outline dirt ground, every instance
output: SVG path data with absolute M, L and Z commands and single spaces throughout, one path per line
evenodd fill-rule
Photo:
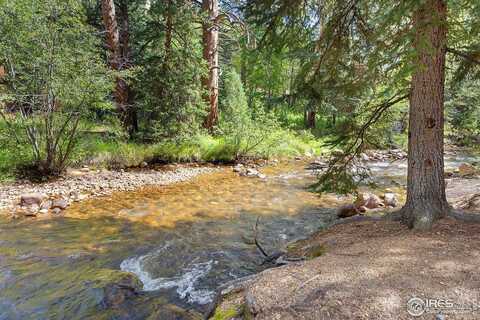
M 468 224 L 445 218 L 436 224 L 432 231 L 425 233 L 417 233 L 396 222 L 359 222 L 337 225 L 297 243 L 290 250 L 290 255 L 321 255 L 308 261 L 294 263 L 262 272 L 235 297 L 237 304 L 239 295 L 243 300 L 244 319 L 332 319 L 480 319 L 480 224 Z M 419 317 L 407 313 L 407 302 L 414 297 L 422 299 L 416 311 L 425 311 Z M 431 305 L 430 309 L 422 308 L 422 303 Z

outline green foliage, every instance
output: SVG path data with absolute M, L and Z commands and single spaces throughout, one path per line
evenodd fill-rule
M 469 81 L 465 81 L 452 95 L 448 97 L 446 104 L 449 120 L 456 138 L 464 144 L 474 144 L 480 141 L 480 80 L 471 80 Z
M 8 41 L 0 41 L 0 63 L 6 67 L 7 73 L 4 81 L 6 90 L 0 97 L 0 110 L 3 120 L 7 124 L 1 134 L 6 136 L 20 144 L 30 145 L 35 167 L 46 174 L 54 174 L 62 171 L 68 163 L 71 153 L 75 146 L 80 120 L 88 114 L 88 108 L 98 104 L 104 106 L 104 98 L 110 87 L 106 71 L 97 50 L 98 41 L 92 34 L 92 29 L 86 25 L 81 7 L 76 1 L 67 1 L 51 0 L 39 2 L 26 0 L 15 1 L 5 0 L 0 13 L 0 32 Z
M 267 150 L 273 146 L 267 143 L 276 144 L 276 139 L 272 139 L 272 133 L 278 129 L 278 123 L 271 113 L 266 112 L 262 109 L 250 110 L 248 106 L 242 83 L 238 74 L 235 70 L 231 69 L 226 74 L 224 84 L 224 96 L 223 109 L 221 115 L 220 131 L 225 137 L 226 142 L 230 147 L 236 159 L 246 157 L 253 152 L 260 149 Z
M 207 73 L 207 67 L 202 55 L 201 39 L 198 30 L 198 25 L 194 23 L 196 13 L 188 1 L 154 1 L 148 11 L 137 9 L 131 17 L 135 24 L 132 38 L 137 41 L 133 43 L 136 54 L 134 62 L 137 68 L 132 85 L 136 94 L 136 101 L 139 112 L 141 129 L 140 136 L 144 140 L 157 142 L 166 139 L 182 140 L 200 132 L 202 123 L 207 109 L 204 99 L 204 91 L 202 85 L 202 77 Z M 168 28 L 172 28 L 169 41 Z M 166 21 L 171 21 L 170 27 Z

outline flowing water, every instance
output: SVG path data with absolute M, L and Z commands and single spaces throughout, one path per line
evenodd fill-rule
M 285 247 L 288 242 L 309 234 L 327 225 L 334 220 L 334 208 L 349 199 L 326 195 L 321 197 L 308 191 L 308 186 L 315 181 L 315 175 L 304 169 L 305 163 L 291 162 L 262 170 L 267 175 L 267 179 L 239 177 L 229 169 L 199 177 L 192 181 L 164 187 L 148 188 L 135 192 L 119 193 L 107 198 L 89 200 L 70 207 L 64 217 L 47 220 L 32 220 L 16 222 L 0 221 L 0 319 L 198 319 L 214 296 L 215 288 L 224 282 L 261 271 L 262 258 L 253 243 L 253 229 L 256 219 L 260 217 L 258 238 L 268 251 Z M 380 162 L 371 164 L 377 180 L 386 186 L 403 185 L 406 165 L 403 161 L 390 164 Z M 137 282 L 144 289 L 138 294 L 123 294 Z M 454 160 L 446 163 L 455 166 L 459 160 Z

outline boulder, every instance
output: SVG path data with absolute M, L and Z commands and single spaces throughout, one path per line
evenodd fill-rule
M 140 166 L 141 168 L 145 168 L 148 167 L 148 163 L 144 161 L 142 162 L 141 162 Z
M 367 209 L 365 206 L 361 206 L 357 208 L 360 213 L 364 213 L 368 211 L 368 207 Z
M 111 283 L 107 285 L 103 288 L 103 298 L 101 302 L 101 305 L 108 308 L 113 307 L 117 307 L 123 304 L 127 300 L 137 296 L 140 292 L 143 286 L 141 282 L 132 274 L 125 273 L 119 277 L 116 281 Z
M 38 193 L 30 193 L 26 194 L 22 194 L 20 198 L 20 205 L 23 206 L 36 205 L 40 206 L 45 197 L 45 195 Z
M 357 215 L 358 214 L 360 214 L 360 212 L 357 207 L 353 204 L 346 204 L 348 205 L 344 205 L 338 208 L 336 213 L 338 218 L 345 218 Z
M 259 174 L 258 170 L 252 168 L 248 168 L 246 171 L 246 175 L 249 176 L 258 176 Z
M 242 172 L 244 168 L 243 164 L 237 164 L 233 167 L 233 171 L 238 173 Z
M 385 193 L 383 197 L 384 201 L 384 205 L 387 206 L 393 207 L 397 207 L 398 203 L 398 200 L 395 193 L 388 192 L 386 193 Z
M 55 209 L 56 208 L 63 210 L 67 208 L 69 204 L 68 203 L 65 199 L 57 199 L 53 201 L 52 202 L 51 208 Z
M 62 210 L 59 208 L 53 208 L 52 211 L 53 214 L 59 214 Z
M 356 200 L 354 204 L 357 208 L 363 206 L 369 209 L 374 209 L 379 207 L 383 207 L 384 205 L 379 197 L 373 194 L 369 193 L 359 193 Z
M 459 169 L 459 175 L 462 177 L 471 176 L 477 174 L 477 170 L 478 171 L 473 165 L 467 163 L 463 163 L 459 166 L 458 171 Z

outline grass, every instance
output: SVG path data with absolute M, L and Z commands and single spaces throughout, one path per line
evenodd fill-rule
M 91 165 L 116 169 L 121 168 L 139 166 L 143 161 L 148 163 L 155 162 L 232 162 L 238 157 L 238 148 L 233 145 L 228 137 L 214 137 L 207 135 L 198 135 L 190 139 L 176 142 L 170 141 L 153 144 L 142 144 L 109 140 L 84 141 L 79 147 L 75 157 L 74 164 L 78 165 L 86 163 Z M 308 135 L 295 133 L 284 130 L 279 131 L 269 135 L 259 144 L 252 148 L 245 146 L 242 150 L 248 150 L 242 157 L 255 158 L 293 157 L 308 154 L 314 155 L 325 152 L 321 142 Z
M 215 137 L 208 135 L 199 135 L 180 141 L 168 141 L 152 144 L 144 144 L 133 142 L 126 142 L 112 136 L 107 136 L 103 133 L 82 135 L 77 147 L 73 154 L 71 166 L 80 166 L 85 164 L 96 167 L 102 167 L 112 169 L 117 169 L 140 166 L 144 162 L 150 163 L 159 162 L 169 163 L 176 162 L 233 162 L 238 156 L 250 158 L 260 158 L 264 159 L 301 156 L 308 154 L 313 155 L 324 153 L 326 149 L 322 146 L 322 140 L 316 138 L 308 132 L 300 132 L 284 129 L 277 129 L 273 132 L 268 132 L 258 141 L 247 142 L 241 139 L 235 145 L 233 137 Z M 20 145 L 6 141 L 2 141 L 0 151 L 0 181 L 9 181 L 14 180 L 18 169 L 33 162 L 29 145 Z

